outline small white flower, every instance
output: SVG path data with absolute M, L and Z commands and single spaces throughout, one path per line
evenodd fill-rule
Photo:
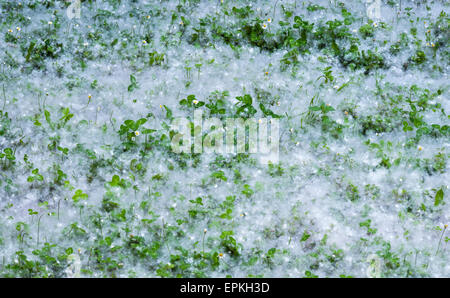
M 52 21 L 48 21 L 48 25 L 52 25 L 54 23 Z
M 134 132 L 135 136 L 139 136 L 140 134 L 140 132 L 138 131 L 136 131 Z
M 265 23 L 262 24 L 262 29 L 265 29 L 263 30 L 267 29 L 267 24 Z
M 421 151 L 423 150 L 423 147 L 419 145 L 417 148 L 420 152 Z
M 193 100 L 193 102 L 196 106 L 199 102 L 198 100 Z
M 86 41 L 83 45 L 86 47 L 89 45 L 88 41 L 87 43 Z
M 271 23 L 272 21 L 271 17 L 270 19 L 269 17 L 267 20 L 268 23 Z
M 338 85 L 334 85 L 333 88 L 337 90 L 338 88 L 339 90 L 339 86 Z

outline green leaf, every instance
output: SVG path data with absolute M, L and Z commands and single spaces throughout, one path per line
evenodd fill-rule
M 440 189 L 436 192 L 434 204 L 436 206 L 440 205 L 443 201 L 444 195 L 443 189 L 442 188 Z
M 25 58 L 27 62 L 30 60 L 31 55 L 36 43 L 34 42 L 36 41 L 32 41 L 29 46 L 27 52 L 27 54 Z
M 148 120 L 144 118 L 142 118 L 138 120 L 137 119 L 136 123 L 138 127 L 146 123 L 147 121 Z
M 165 105 L 162 106 L 165 108 L 166 112 L 166 118 L 170 120 L 173 119 L 172 114 L 173 114 L 171 110 L 172 109 L 170 109 Z
M 223 180 L 223 181 L 227 181 L 227 177 L 225 175 L 223 171 L 218 171 L 213 173 L 212 172 L 211 177 Z
M 271 110 L 267 108 L 261 103 L 259 105 L 261 111 L 263 112 L 264 116 L 271 116 L 273 118 L 281 118 L 281 116 L 276 114 Z
M 50 116 L 50 112 L 48 110 L 44 110 L 44 115 L 46 120 L 50 127 L 53 127 Z
M 305 231 L 304 232 L 300 241 L 303 242 L 309 239 L 311 235 Z
M 110 183 L 111 186 L 119 186 L 120 182 L 120 177 L 118 175 L 114 175 L 112 178 L 112 181 Z
M 10 148 L 5 148 L 4 151 L 5 154 L 8 155 L 12 155 L 13 154 L 13 150 Z
M 136 84 L 136 82 L 137 82 L 135 77 L 132 75 L 130 75 L 130 81 L 132 84 Z
M 88 195 L 84 193 L 83 192 L 83 191 L 79 189 L 77 190 L 76 190 L 75 194 L 72 198 L 73 201 L 76 202 L 77 202 L 82 199 L 87 199 L 88 197 Z
M 30 215 L 34 215 L 38 214 L 38 212 L 31 210 L 33 209 L 28 209 L 29 216 Z
M 312 111 L 320 111 L 321 109 L 321 107 L 319 106 L 313 106 L 309 107 L 309 110 Z
M 131 83 L 128 87 L 128 91 L 131 92 L 135 89 L 137 88 L 137 82 L 136 78 L 132 75 L 130 75 L 130 83 Z

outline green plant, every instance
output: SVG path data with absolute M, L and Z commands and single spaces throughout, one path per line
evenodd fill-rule
M 232 231 L 223 231 L 220 236 L 221 242 L 221 246 L 233 256 L 236 257 L 240 255 L 240 251 L 241 251 L 243 247 L 242 244 L 238 243 L 237 242 L 234 237 L 233 238 L 234 232 Z
M 138 84 L 136 79 L 134 75 L 130 75 L 130 85 L 128 87 L 128 92 L 133 92 L 134 90 L 138 88 Z
M 28 182 L 41 181 L 41 183 L 44 179 L 43 174 L 42 176 L 39 172 L 39 169 L 36 168 L 32 170 L 32 175 L 28 176 L 27 180 Z
M 0 158 L 2 165 L 2 169 L 4 169 L 4 170 L 13 166 L 14 166 L 16 158 L 15 155 L 14 151 L 10 148 L 4 148 L 2 153 L 0 150 Z

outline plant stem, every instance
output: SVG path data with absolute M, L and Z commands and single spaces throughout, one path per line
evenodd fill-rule
M 447 228 L 447 226 L 445 226 L 443 231 L 442 232 L 438 245 L 438 247 L 436 251 L 435 255 L 437 255 L 439 251 L 441 242 L 444 234 Z
M 6 104 L 6 97 L 5 90 L 5 86 L 3 83 L 3 88 L 2 86 L 3 92 L 4 101 L 3 104 L 2 111 L 4 111 Z
M 57 216 L 59 222 L 60 214 L 60 205 L 61 199 L 59 199 L 57 206 Z
M 205 255 L 204 248 L 204 243 L 206 232 L 204 232 L 203 235 L 202 243 L 202 247 L 203 257 Z

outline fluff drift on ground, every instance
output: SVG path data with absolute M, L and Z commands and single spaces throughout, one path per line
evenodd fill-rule
M 0 277 L 222 277 L 449 277 L 449 154 L 449 5 L 447 1 L 380 1 L 380 19 L 368 18 L 366 1 L 130 1 L 81 1 L 79 13 L 68 13 L 69 1 L 38 0 L 0 1 Z M 171 149 L 171 121 L 176 117 L 193 118 L 194 110 L 201 110 L 205 117 L 277 118 L 280 122 L 279 163 L 264 164 L 257 154 L 175 154 Z

